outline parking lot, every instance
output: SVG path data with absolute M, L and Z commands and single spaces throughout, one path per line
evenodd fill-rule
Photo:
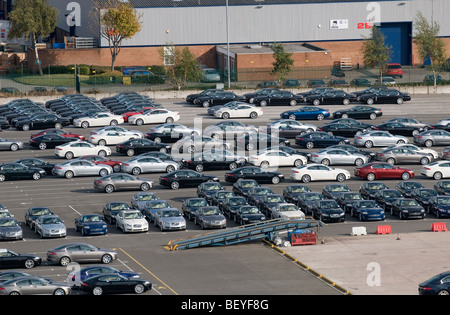
M 124 234 L 111 225 L 106 236 L 83 236 L 74 230 L 73 220 L 81 214 L 92 213 L 101 214 L 102 207 L 109 201 L 130 201 L 134 192 L 116 192 L 108 194 L 93 190 L 94 177 L 58 178 L 50 176 L 40 180 L 6 181 L 1 183 L 0 201 L 22 224 L 24 232 L 24 241 L 5 241 L 0 246 L 21 253 L 34 253 L 45 258 L 48 249 L 67 242 L 82 241 L 101 247 L 115 248 L 120 258 L 111 265 L 120 269 L 134 270 L 153 283 L 153 289 L 145 295 L 324 295 L 343 293 L 300 267 L 282 254 L 261 242 L 173 251 L 164 249 L 170 240 L 206 233 L 192 222 L 188 222 L 186 231 L 162 232 L 151 224 L 148 232 Z M 429 233 L 431 223 L 444 220 L 429 216 L 424 219 L 402 220 L 387 213 L 385 222 L 362 222 L 347 215 L 346 221 L 339 223 L 325 223 L 318 232 L 319 240 L 317 245 L 285 248 L 287 252 L 327 278 L 345 288 L 351 294 L 416 294 L 418 283 L 446 269 L 448 259 L 433 261 L 432 267 L 424 263 L 411 264 L 419 250 L 426 257 L 446 250 L 447 233 Z M 374 105 L 382 109 L 384 115 L 369 123 L 376 124 L 394 117 L 406 116 L 433 123 L 450 116 L 449 105 L 446 95 L 412 95 L 412 101 L 399 105 Z M 41 239 L 23 223 L 25 211 L 32 206 L 46 206 L 63 219 L 69 230 L 65 239 Z M 216 118 L 206 115 L 206 109 L 200 106 L 190 105 L 181 99 L 155 100 L 168 109 L 180 112 L 180 123 L 189 126 L 207 126 L 217 122 Z M 153 190 L 160 199 L 168 200 L 174 207 L 181 209 L 181 203 L 186 198 L 196 196 L 196 188 L 181 188 L 175 191 L 158 185 L 159 173 L 144 174 L 155 182 Z M 0 162 L 11 162 L 23 157 L 37 157 L 57 164 L 65 161 L 53 155 L 53 149 L 42 150 L 27 148 L 15 152 L 5 151 L 0 152 Z M 68 272 L 65 268 L 46 263 L 28 272 L 34 275 L 45 276 L 57 280 L 64 280 Z M 264 116 L 254 119 L 238 119 L 243 122 L 260 126 L 279 118 L 279 113 L 290 108 L 267 105 L 264 109 Z M 366 280 L 371 270 L 366 270 L 369 262 L 379 263 L 381 267 L 381 286 L 368 286 Z M 28 142 L 31 133 L 36 131 L 18 131 L 11 129 L 0 132 L 0 137 Z M 410 168 L 416 173 L 414 180 L 420 181 L 424 187 L 432 188 L 436 180 L 424 178 L 420 173 L 421 165 L 403 165 Z M 295 183 L 289 177 L 290 167 L 281 167 L 280 171 L 286 176 L 286 181 L 276 185 L 269 185 L 275 193 L 281 193 L 286 186 Z M 356 191 L 365 180 L 353 177 L 354 166 L 344 166 L 353 175 L 345 184 Z M 393 231 L 392 235 L 374 235 L 377 224 L 390 225 Z M 350 236 L 351 227 L 366 225 L 369 236 Z M 320 192 L 328 182 L 308 182 L 309 189 Z M 205 171 L 219 177 L 226 189 L 231 189 L 231 184 L 224 182 L 223 171 Z M 69 127 L 63 129 L 87 135 L 92 128 L 85 129 Z M 344 269 L 343 265 L 358 258 L 357 253 L 363 258 L 350 269 Z M 109 157 L 125 161 L 129 157 L 115 153 L 115 148 L 111 146 L 113 154 Z M 123 124 L 127 128 L 148 131 L 150 125 L 134 126 Z M 390 275 L 394 274 L 398 276 L 394 281 L 384 281 L 388 267 Z M 331 111 L 352 106 L 322 105 Z M 384 184 L 393 189 L 398 180 L 385 180 Z M 304 121 L 321 126 L 327 121 Z M 384 269 L 383 261 L 397 261 Z M 228 227 L 238 226 L 233 221 L 227 220 Z M 442 151 L 445 147 L 433 147 L 437 152 Z M 397 292 L 391 287 L 402 287 Z M 407 277 L 413 271 L 415 277 Z M 360 279 L 355 279 L 355 275 L 360 275 Z M 374 152 L 380 148 L 371 148 Z M 296 146 L 291 139 L 291 146 Z

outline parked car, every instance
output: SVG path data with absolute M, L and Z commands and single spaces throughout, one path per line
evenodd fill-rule
M 141 212 L 149 222 L 153 222 L 155 214 L 158 210 L 163 209 L 172 208 L 172 207 L 166 200 L 162 200 L 158 199 L 159 200 L 151 200 L 146 203 L 145 207 L 144 207 Z
M 399 181 L 395 186 L 396 189 L 401 192 L 403 196 L 407 198 L 411 198 L 411 194 L 413 190 L 420 188 L 423 188 L 423 186 L 421 182 L 415 181 L 411 181 L 407 180 L 409 181 Z M 434 188 L 438 191 L 439 193 L 439 189 Z M 441 182 L 439 182 L 435 184 L 439 184 Z
M 4 249 L 0 249 L 0 268 L 25 268 L 29 269 L 33 268 L 42 264 L 42 258 L 34 254 L 20 253 L 7 249 L 3 248 Z
M 95 214 L 83 214 L 76 218 L 74 223 L 75 227 L 75 231 L 80 232 L 82 236 L 89 235 L 104 235 L 108 233 L 108 227 L 102 216 Z
M 220 82 L 221 80 L 221 79 L 220 75 L 216 69 L 210 68 L 206 68 L 204 69 L 203 70 L 203 76 L 202 81 L 207 82 Z
M 193 104 L 194 101 L 197 97 L 202 96 L 209 95 L 213 94 L 217 92 L 222 92 L 225 90 L 221 89 L 206 89 L 200 93 L 190 94 L 186 96 L 186 102 L 189 103 Z
M 48 279 L 43 278 L 39 277 L 30 276 L 26 276 L 7 281 L 1 284 L 0 295 L 69 295 L 72 291 L 69 285 L 65 283 L 61 282 L 54 282 Z
M 107 145 L 115 145 L 122 142 L 133 139 L 136 137 L 119 131 L 104 131 L 102 132 L 97 132 L 94 134 L 90 134 L 89 138 L 89 142 L 93 144 L 106 146 Z
M 321 193 L 317 192 L 311 192 L 306 192 L 299 195 L 297 204 L 300 208 L 306 215 L 311 214 L 312 214 L 312 208 L 314 203 L 319 200 L 324 200 L 325 198 Z
M 87 161 L 100 165 L 107 165 L 111 167 L 112 167 L 113 171 L 116 172 L 120 172 L 123 161 L 118 160 L 114 160 L 104 157 L 97 155 L 85 155 L 78 158 L 76 160 Z
M 249 93 L 244 94 L 244 101 L 250 103 L 251 105 L 254 101 L 254 98 L 258 96 L 271 94 L 271 93 L 279 91 L 281 91 L 277 88 L 262 88 L 264 89 L 260 89 L 255 92 Z
M 242 166 L 246 165 L 245 159 L 243 162 L 239 156 L 232 154 L 222 154 L 216 153 L 212 151 L 208 151 L 198 154 L 194 155 L 191 159 L 183 159 L 182 164 L 184 168 L 193 169 L 200 172 L 207 170 L 212 170 L 223 169 L 232 170 Z
M 211 150 L 226 150 L 232 148 L 232 143 L 222 140 L 217 140 L 206 136 L 190 135 L 192 136 L 187 136 L 177 141 L 173 146 L 173 150 L 176 152 L 182 153 L 186 152 L 191 154 L 195 152 L 207 151 Z
M 331 199 L 336 200 L 341 194 L 346 192 L 350 192 L 351 190 L 346 184 L 340 183 L 332 183 L 334 184 L 329 184 L 323 187 L 322 191 L 322 195 L 329 199 Z
M 55 165 L 52 172 L 54 176 L 64 177 L 69 179 L 74 177 L 85 176 L 99 176 L 103 177 L 113 173 L 113 170 L 111 166 L 102 164 L 96 164 L 89 161 L 83 160 L 73 160 L 58 164 Z
M 39 168 L 45 170 L 46 174 L 47 175 L 51 175 L 55 164 L 38 158 L 23 158 L 18 160 L 14 161 L 14 163 L 19 163 L 24 165 L 30 168 Z
M 375 196 L 376 193 L 382 190 L 386 190 L 390 188 L 384 183 L 379 181 L 371 181 L 369 182 L 365 182 L 360 186 L 359 191 L 364 198 L 366 199 L 370 199 L 374 200 Z
M 147 173 L 160 172 L 169 173 L 179 169 L 179 163 L 172 160 L 167 160 L 163 161 L 155 157 L 142 156 L 139 156 L 123 162 L 121 168 L 122 172 L 129 173 L 137 176 L 142 173 Z
M 360 153 L 354 153 L 341 149 L 328 147 L 320 151 L 311 153 L 309 157 L 310 161 L 316 163 L 320 163 L 324 165 L 354 165 L 359 166 L 367 163 L 371 160 L 367 156 Z
M 35 229 L 35 233 L 38 234 L 42 238 L 62 237 L 66 237 L 67 231 L 65 224 L 59 216 L 55 214 L 49 215 L 43 215 L 36 218 L 34 225 Z
M 409 198 L 400 198 L 395 200 L 392 204 L 391 211 L 391 215 L 398 215 L 399 219 L 421 218 L 425 218 L 426 214 L 425 210 L 415 199 Z
M 364 200 L 363 196 L 359 192 L 353 191 L 349 191 L 351 192 L 346 192 L 339 195 L 336 199 L 337 202 L 344 211 L 348 213 L 351 213 L 352 209 L 354 203 L 358 201 Z
M 428 204 L 426 208 L 427 213 L 436 215 L 436 218 L 446 217 L 450 217 L 450 196 L 445 196 L 440 195 L 432 197 L 428 200 Z
M 367 131 L 367 128 L 361 127 L 357 125 L 350 125 L 342 123 L 328 123 L 317 129 L 320 131 L 329 133 L 330 135 L 346 137 L 353 137 L 358 134 L 360 134 Z
M 225 188 L 218 182 L 204 182 L 197 186 L 197 196 L 200 198 L 205 198 L 209 205 L 213 195 L 218 191 L 223 191 Z
M 248 118 L 255 119 L 259 117 L 263 116 L 263 108 L 257 108 L 253 105 L 244 103 L 241 103 L 234 106 L 220 108 L 215 111 L 214 116 L 217 118 L 227 119 L 234 118 Z
M 26 212 L 24 217 L 25 221 L 25 225 L 29 226 L 31 230 L 35 230 L 35 223 L 36 219 L 40 216 L 53 214 L 51 210 L 47 207 L 35 206 L 34 207 L 28 208 Z
M 201 229 L 216 228 L 226 228 L 227 222 L 225 217 L 220 211 L 218 207 L 214 206 L 204 206 L 206 207 L 201 207 L 195 212 L 194 219 L 194 223 L 200 225 Z
M 312 204 L 311 210 L 313 218 L 325 222 L 345 222 L 345 213 L 338 203 L 334 200 L 324 199 L 326 200 L 319 200 L 313 203 Z
M 354 173 L 355 176 L 372 181 L 378 179 L 397 179 L 408 180 L 414 177 L 414 173 L 411 169 L 407 168 L 398 167 L 386 162 L 371 162 L 355 168 Z
M 46 176 L 46 172 L 43 168 L 28 167 L 23 164 L 19 163 L 4 163 L 0 165 L 0 182 L 8 180 L 27 180 L 25 179 L 39 180 Z
M 297 204 L 298 202 L 298 198 L 302 193 L 309 192 L 311 191 L 307 185 L 299 184 L 292 184 L 294 185 L 289 185 L 283 189 L 283 195 L 287 202 Z
M 151 124 L 172 123 L 177 121 L 181 118 L 179 112 L 177 112 L 162 108 L 157 108 L 153 109 L 149 109 L 144 111 L 143 113 L 134 115 L 128 118 L 128 123 L 139 126 L 146 124 Z
M 420 283 L 418 286 L 418 291 L 419 295 L 450 295 L 450 271 L 446 271 L 436 275 L 425 281 Z
M 381 151 L 376 153 L 375 159 L 378 161 L 387 162 L 393 164 L 418 164 L 425 165 L 429 164 L 434 161 L 434 157 L 431 154 L 419 151 L 415 151 L 404 148 L 398 147 L 394 147 L 389 149 L 385 149 Z
M 282 194 L 267 194 L 269 195 L 264 195 L 259 202 L 257 206 L 260 210 L 263 214 L 264 213 L 267 218 L 270 218 L 272 214 L 271 215 L 272 210 L 276 205 L 286 203 L 286 201 Z
M 398 144 L 404 144 L 409 143 L 409 139 L 406 137 L 397 135 L 393 135 L 388 132 L 375 130 L 376 131 L 370 131 L 354 136 L 354 144 L 359 147 L 363 146 L 367 148 L 370 148 L 374 146 L 388 146 Z
M 374 129 L 379 130 L 383 130 L 395 135 L 409 136 L 413 136 L 418 134 L 423 131 L 423 128 L 418 127 L 404 124 L 399 122 L 387 122 L 377 125 L 376 125 Z
M 267 124 L 266 130 L 267 134 L 270 134 L 278 137 L 291 138 L 295 138 L 295 136 L 309 132 L 318 131 L 318 126 L 311 124 L 305 124 L 299 121 L 290 119 L 279 119 L 275 121 Z
M 157 151 L 161 152 L 166 153 L 171 151 L 171 146 L 164 143 L 157 143 L 151 140 L 147 139 L 133 139 L 129 140 L 116 144 L 116 152 L 120 154 L 125 154 L 128 156 L 133 156 L 137 154 L 141 154 L 144 153 Z
M 430 130 L 424 131 L 415 135 L 414 136 L 414 143 L 420 145 L 428 147 L 435 146 L 445 145 L 449 145 L 450 143 L 450 132 L 444 130 L 434 129 Z
M 107 193 L 111 193 L 115 191 L 126 190 L 136 190 L 147 191 L 154 186 L 154 182 L 150 179 L 137 177 L 129 174 L 123 173 L 116 173 L 95 179 L 94 181 L 94 189 L 99 191 L 103 191 Z
M 428 203 L 430 198 L 434 197 L 439 195 L 437 191 L 432 188 L 417 188 L 419 189 L 414 189 L 411 193 L 411 197 L 415 199 L 418 203 L 426 209 L 428 208 Z
M 343 109 L 333 112 L 332 116 L 334 119 L 343 118 L 365 119 L 369 119 L 373 120 L 383 115 L 382 109 L 364 105 L 357 105 L 347 109 Z
M 50 148 L 54 148 L 57 146 L 65 143 L 80 140 L 77 138 L 73 138 L 65 137 L 58 135 L 42 135 L 44 136 L 39 136 L 32 138 L 30 138 L 29 143 L 31 147 L 35 147 L 40 149 L 41 150 L 49 149 Z
M 243 196 L 247 198 L 253 188 L 260 187 L 262 186 L 254 179 L 250 179 L 240 178 L 235 182 L 233 183 L 232 190 L 235 194 L 239 196 Z
M 270 187 L 264 186 L 256 186 L 258 187 L 253 187 L 249 189 L 247 195 L 246 193 L 246 198 L 247 200 L 250 205 L 257 205 L 262 196 L 269 194 L 273 194 L 274 193 Z
M 88 142 L 79 140 L 80 141 L 75 141 L 66 143 L 55 147 L 54 152 L 56 156 L 65 158 L 70 160 L 70 159 L 87 155 L 98 155 L 102 157 L 106 156 L 111 155 L 111 150 L 108 146 L 95 145 Z
M 283 174 L 279 172 L 274 171 L 270 171 L 260 168 L 262 167 L 250 166 L 246 166 L 225 172 L 225 181 L 231 183 L 235 183 L 239 179 L 253 179 L 260 183 L 268 183 L 277 184 L 285 180 L 285 178 Z
M 235 140 L 236 138 L 246 134 L 255 133 L 259 132 L 258 127 L 252 125 L 248 125 L 242 122 L 234 120 L 229 120 L 225 121 L 221 121 L 212 125 L 206 127 L 203 131 L 203 135 L 210 137 L 217 140 L 221 139 L 228 140 Z
M 129 210 L 123 210 L 119 211 L 115 217 L 116 228 L 121 229 L 123 233 L 134 232 L 147 232 L 149 228 L 147 221 L 140 211 L 136 209 L 131 209 Z
M 1 217 L 1 211 L 0 214 L 0 240 L 22 240 L 23 238 L 23 231 L 18 221 L 13 217 L 12 216 L 8 217 Z
M 169 230 L 186 230 L 186 221 L 183 217 L 183 215 L 178 209 L 174 208 L 166 208 L 164 209 L 160 209 L 155 212 L 154 219 L 154 226 L 159 227 L 162 231 Z
M 162 175 L 159 178 L 159 184 L 165 187 L 169 187 L 172 189 L 177 189 L 181 187 L 196 187 L 203 182 L 212 181 L 218 182 L 219 178 L 213 175 L 208 175 L 191 170 L 187 170 L 181 169 L 183 170 L 178 170 L 173 172 Z
M 279 137 L 262 132 L 255 134 L 247 134 L 237 138 L 236 141 L 236 147 L 239 153 L 244 150 L 249 151 L 257 150 L 261 150 L 272 147 L 285 146 L 290 146 L 290 141 L 285 138 Z
M 449 178 L 450 176 L 450 161 L 444 160 L 440 161 L 436 161 L 432 163 L 425 165 L 422 166 L 421 170 L 421 174 L 427 177 L 428 178 L 432 178 L 436 180 L 439 180 L 443 178 Z
M 196 212 L 199 208 L 208 206 L 208 201 L 204 198 L 188 198 L 183 201 L 182 206 L 182 214 L 188 218 L 188 220 L 193 220 L 194 217 Z
M 315 181 L 334 180 L 341 182 L 350 179 L 350 174 L 348 170 L 338 168 L 334 168 L 321 164 L 312 163 L 312 164 L 303 165 L 297 168 L 292 168 L 290 172 L 290 178 L 297 181 L 302 181 L 303 183 L 307 183 L 311 181 Z
M 58 264 L 62 266 L 67 266 L 71 262 L 100 262 L 104 264 L 108 264 L 113 261 L 117 259 L 118 256 L 116 251 L 112 249 L 102 248 L 97 247 L 87 243 L 79 242 L 73 242 L 60 245 L 47 251 L 47 261 Z
M 195 98 L 193 102 L 194 104 L 203 106 L 205 108 L 216 105 L 223 105 L 229 102 L 234 101 L 239 101 L 244 102 L 245 98 L 234 93 L 233 92 L 225 91 L 221 92 L 221 91 L 215 93 L 211 95 L 206 95 Z
M 230 197 L 227 197 L 222 204 L 220 209 L 223 214 L 227 216 L 231 219 L 235 217 L 235 214 L 237 210 L 238 209 L 242 206 L 246 205 L 250 205 L 249 204 L 246 198 L 247 197 L 240 196 L 234 196 Z
M 390 211 L 391 206 L 393 201 L 399 198 L 403 198 L 404 197 L 400 191 L 396 189 L 384 189 L 386 190 L 381 190 L 375 193 L 374 198 L 375 201 L 386 211 Z
M 324 92 L 320 94 L 315 94 L 309 95 L 305 98 L 305 102 L 311 104 L 315 106 L 324 105 L 334 105 L 339 104 L 348 105 L 352 102 L 356 102 L 356 95 L 346 92 L 342 90 L 330 90 Z
M 379 220 L 385 220 L 385 212 L 383 208 L 378 205 L 378 203 L 373 200 L 361 200 L 353 203 L 351 210 L 351 216 L 358 217 L 360 221 Z
M 73 120 L 73 125 L 76 127 L 86 128 L 113 125 L 124 124 L 124 119 L 122 115 L 116 114 L 109 112 L 97 112 L 99 113 L 94 113 L 88 116 L 80 117 Z
M 398 63 L 389 63 L 386 65 L 386 69 L 383 74 L 383 75 L 387 75 L 389 76 L 402 78 L 403 76 L 403 71 L 402 66 Z
M 130 270 L 120 270 L 115 268 L 111 266 L 99 265 L 92 265 L 94 266 L 89 266 L 78 269 L 69 273 L 66 281 L 73 287 L 80 288 L 82 282 L 87 279 L 94 276 L 106 274 L 118 274 L 128 278 L 138 279 L 142 277 L 139 274 Z
M 246 205 L 247 206 L 242 206 L 237 209 L 235 214 L 234 221 L 241 225 L 244 225 L 258 223 L 263 221 L 266 219 L 265 216 L 256 206 Z
M 122 293 L 133 293 L 140 294 L 152 289 L 152 284 L 150 281 L 138 278 L 130 278 L 123 276 L 119 274 L 103 274 L 101 275 L 93 276 L 83 281 L 80 287 L 81 287 L 82 291 L 87 292 L 93 295 L 113 294 Z
M 398 104 L 400 105 L 407 101 L 411 101 L 411 95 L 408 93 L 401 92 L 395 89 L 382 89 L 370 92 L 366 94 L 359 95 L 359 101 L 368 105 L 379 104 Z M 395 84 L 395 82 L 392 78 L 388 79 L 384 78 L 383 85 L 388 85 Z M 377 83 L 376 81 L 376 85 L 380 85 Z
M 303 106 L 301 107 L 294 109 L 296 110 L 291 110 L 285 111 L 280 114 L 280 118 L 282 119 L 303 120 L 316 120 L 320 121 L 325 119 L 329 117 L 331 115 L 329 110 L 321 108 L 314 106 Z
M 3 150 L 16 151 L 24 148 L 24 144 L 22 141 L 10 139 L 0 138 L 0 150 Z
M 253 104 L 258 105 L 263 107 L 272 105 L 279 106 L 295 106 L 299 103 L 303 102 L 303 96 L 296 94 L 291 93 L 293 92 L 283 90 L 279 90 L 268 94 L 259 95 L 254 97 Z
M 299 220 L 305 219 L 305 214 L 297 205 L 290 203 L 280 203 L 271 208 L 270 216 L 272 220 L 277 218 L 285 220 L 296 219 L 301 219 Z
M 258 152 L 260 153 L 252 155 L 249 158 L 249 163 L 254 165 L 259 166 L 265 169 L 269 168 L 273 168 L 285 166 L 293 166 L 297 167 L 302 165 L 307 164 L 308 160 L 304 155 L 298 153 L 290 154 L 277 149 L 269 149 Z
M 28 118 L 23 118 L 18 120 L 15 124 L 15 128 L 18 130 L 28 131 L 33 129 L 52 128 L 60 129 L 64 127 L 69 125 L 70 123 L 69 119 L 67 118 L 60 117 L 54 114 L 48 113 L 40 113 L 42 114 L 37 114 Z
M 351 86 L 363 86 L 367 87 L 371 86 L 371 82 L 368 79 L 364 78 L 356 78 L 350 81 L 350 83 Z
M 301 135 L 296 136 L 295 140 L 295 144 L 301 147 L 305 148 L 310 149 L 318 147 L 326 147 L 339 144 L 339 145 L 350 144 L 350 142 L 347 138 L 339 136 L 330 135 L 329 133 L 320 131 L 315 131 L 317 132 L 312 132 Z

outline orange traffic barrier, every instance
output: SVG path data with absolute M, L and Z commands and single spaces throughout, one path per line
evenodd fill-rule
M 444 222 L 436 222 L 431 224 L 431 230 L 432 232 L 436 232 L 447 231 L 447 230 L 446 226 Z
M 316 232 L 312 232 L 308 233 L 305 232 L 301 233 L 291 233 L 290 236 L 290 242 L 292 246 L 299 245 L 311 245 L 311 244 L 315 245 L 317 242 L 317 237 Z
M 376 230 L 376 234 L 390 234 L 392 233 L 391 228 L 391 226 L 387 225 L 378 225 Z

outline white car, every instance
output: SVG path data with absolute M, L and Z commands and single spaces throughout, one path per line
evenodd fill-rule
M 341 182 L 350 179 L 350 172 L 344 169 L 330 167 L 322 164 L 314 163 L 312 164 L 308 164 L 295 168 L 291 169 L 290 174 L 290 178 L 297 181 L 301 181 L 305 183 L 312 181 L 335 180 Z
M 263 115 L 263 109 L 250 104 L 245 104 L 239 103 L 235 105 L 230 107 L 222 107 L 215 111 L 214 116 L 217 118 L 227 119 L 232 118 L 250 118 L 254 119 Z
M 87 128 L 91 127 L 95 127 L 111 125 L 113 126 L 124 123 L 124 119 L 121 115 L 117 115 L 109 112 L 99 112 L 101 113 L 96 113 L 88 116 L 82 117 L 77 118 L 73 120 L 73 125 L 76 127 Z
M 63 157 L 67 159 L 71 159 L 75 157 L 80 157 L 86 155 L 98 155 L 103 157 L 111 155 L 111 150 L 108 146 L 95 145 L 91 143 L 84 141 L 75 141 L 73 142 L 69 142 L 55 147 L 54 154 L 59 157 Z
M 145 111 L 141 114 L 137 114 L 132 116 L 128 118 L 128 123 L 136 125 L 152 124 L 171 123 L 180 120 L 180 116 L 179 112 L 171 111 L 166 109 L 160 108 L 155 109 L 150 109 Z
M 307 158 L 303 155 L 296 153 L 292 153 L 292 154 L 275 149 L 268 149 L 259 153 L 249 157 L 249 163 L 263 168 L 283 166 L 293 166 L 297 167 L 302 165 L 307 164 Z
M 134 210 L 123 210 L 118 213 L 115 217 L 116 221 L 116 228 L 121 229 L 124 233 L 129 232 L 146 232 L 149 228 L 148 223 L 143 214 L 138 210 L 132 209 Z
M 89 142 L 99 145 L 115 145 L 122 142 L 137 138 L 133 135 L 132 135 L 116 131 L 102 131 L 104 132 L 99 132 L 95 134 L 90 134 L 89 138 Z
M 280 203 L 271 208 L 271 217 L 272 219 L 279 218 L 287 220 L 292 219 L 305 219 L 305 215 L 303 211 L 301 211 L 299 207 L 296 205 L 292 203 Z
M 422 166 L 421 170 L 421 174 L 427 177 L 436 179 L 437 180 L 444 178 L 449 178 L 450 176 L 450 161 L 446 160 L 442 160 L 440 161 L 436 161 Z
M 90 135 L 94 135 L 105 132 L 112 131 L 119 132 L 127 135 L 134 138 L 143 138 L 145 137 L 144 132 L 137 130 L 130 130 L 121 126 L 106 126 L 93 130 L 90 131 Z
M 409 139 L 407 137 L 399 135 L 394 135 L 386 131 L 380 131 L 376 130 L 374 131 L 370 131 L 354 136 L 354 144 L 359 147 L 363 146 L 369 148 L 376 146 L 388 146 L 398 144 L 405 144 L 409 143 Z

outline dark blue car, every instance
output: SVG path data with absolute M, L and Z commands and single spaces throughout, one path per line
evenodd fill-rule
M 142 277 L 138 273 L 131 271 L 123 271 L 109 266 L 99 265 L 94 265 L 88 267 L 82 268 L 78 270 L 73 271 L 68 275 L 67 280 L 68 284 L 76 287 L 80 285 L 83 281 L 91 277 L 103 274 L 119 274 L 125 277 L 133 279 L 138 279 Z
M 281 113 L 280 115 L 281 119 L 306 120 L 322 120 L 329 117 L 331 115 L 329 110 L 320 108 L 315 106 L 304 106 L 295 109 L 286 111 Z
M 75 230 L 80 232 L 84 235 L 102 235 L 107 234 L 108 230 L 106 222 L 104 221 L 102 217 L 96 214 L 86 214 L 79 217 L 75 219 Z
M 351 216 L 358 217 L 360 221 L 379 220 L 385 220 L 385 213 L 384 209 L 377 204 L 374 200 L 360 200 L 353 203 L 351 210 Z
M 310 149 L 318 147 L 326 147 L 339 144 L 339 145 L 350 144 L 350 142 L 347 138 L 338 136 L 334 136 L 329 134 L 325 132 L 312 132 L 296 136 L 295 140 L 295 144 Z
M 431 197 L 428 201 L 427 209 L 426 209 L 428 213 L 433 214 L 435 214 L 437 218 L 444 217 L 450 217 L 450 196 L 446 195 L 439 195 L 437 196 Z
M 419 284 L 418 291 L 420 295 L 450 295 L 450 271 L 446 271 L 435 276 Z

